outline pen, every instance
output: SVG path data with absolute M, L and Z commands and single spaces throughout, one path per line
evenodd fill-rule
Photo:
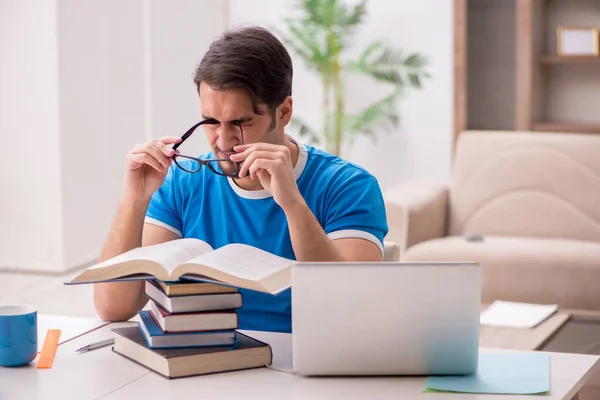
M 81 353 L 107 346 L 114 344 L 114 338 L 110 338 L 112 339 L 109 339 L 93 343 L 83 346 L 75 350 L 76 352 Z

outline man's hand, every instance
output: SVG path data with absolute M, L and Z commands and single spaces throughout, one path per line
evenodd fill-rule
M 243 178 L 248 174 L 252 180 L 258 178 L 261 184 L 273 197 L 276 203 L 284 209 L 292 206 L 303 200 L 296 183 L 290 152 L 288 148 L 282 145 L 277 145 L 265 143 L 255 143 L 236 146 L 234 148 L 238 153 L 231 156 L 231 160 L 237 162 L 243 162 L 238 177 Z
M 173 143 L 178 143 L 181 139 L 177 137 L 166 137 L 164 138 L 151 140 L 136 146 L 129 152 L 126 158 L 125 177 L 124 181 L 125 185 L 125 192 L 135 198 L 149 200 L 154 193 L 158 190 L 163 183 L 169 167 L 172 162 L 172 156 L 176 153 L 171 149 Z

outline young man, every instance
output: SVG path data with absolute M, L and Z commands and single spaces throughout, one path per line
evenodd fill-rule
M 201 238 L 215 248 L 231 243 L 246 243 L 280 256 L 301 261 L 381 261 L 383 254 L 383 239 L 387 232 L 386 216 L 381 192 L 376 179 L 362 168 L 310 146 L 299 144 L 283 132 L 292 115 L 292 62 L 284 46 L 266 29 L 251 27 L 228 32 L 213 43 L 197 68 L 194 80 L 199 91 L 203 124 L 193 135 L 200 135 L 202 127 L 213 152 L 196 158 L 184 152 L 181 138 L 167 137 L 136 145 L 127 155 L 124 189 L 113 224 L 101 253 L 100 262 L 135 248 L 187 237 Z M 275 296 L 242 289 L 243 308 L 238 310 L 240 329 L 291 332 L 291 291 L 287 290 Z M 94 300 L 99 317 L 108 321 L 128 320 L 146 304 L 142 282 L 95 283 Z

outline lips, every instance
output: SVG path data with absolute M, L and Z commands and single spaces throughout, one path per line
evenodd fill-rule
M 222 158 L 230 159 L 231 156 L 237 153 L 232 151 L 230 152 L 223 152 L 222 150 L 221 154 Z

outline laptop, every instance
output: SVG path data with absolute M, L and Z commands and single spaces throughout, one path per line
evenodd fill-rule
M 292 267 L 292 317 L 293 369 L 296 374 L 307 375 L 449 375 L 471 374 L 477 370 L 479 349 L 479 324 L 482 279 L 480 265 L 475 263 L 434 262 L 345 262 L 341 263 L 299 262 Z

